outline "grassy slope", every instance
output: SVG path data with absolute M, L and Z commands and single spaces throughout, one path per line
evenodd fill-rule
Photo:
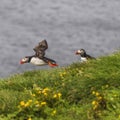
M 120 53 L 116 53 L 114 54 L 106 57 L 102 57 L 96 60 L 88 61 L 90 62 L 79 64 L 81 63 L 75 63 L 67 67 L 51 69 L 50 70 L 46 70 L 28 71 L 22 74 L 18 74 L 8 78 L 0 80 L 0 112 L 1 116 L 0 118 L 3 120 L 7 120 L 8 118 L 3 116 L 6 116 L 10 114 L 12 114 L 18 109 L 17 107 L 20 101 L 24 100 L 28 100 L 31 96 L 30 96 L 29 92 L 33 90 L 34 85 L 37 85 L 42 88 L 52 88 L 53 91 L 58 91 L 63 94 L 62 95 L 62 100 L 64 101 L 64 105 L 58 105 L 57 108 L 57 112 L 55 116 L 49 117 L 46 119 L 51 120 L 80 120 L 100 120 L 98 119 L 105 120 L 119 120 L 120 118 L 120 111 L 119 113 L 120 105 L 120 96 L 119 92 L 120 88 Z M 92 103 L 93 101 L 97 101 L 97 107 L 96 109 L 94 108 L 96 104 Z M 98 97 L 101 97 L 101 95 L 103 99 L 99 102 Z M 100 95 L 96 95 L 97 91 Z

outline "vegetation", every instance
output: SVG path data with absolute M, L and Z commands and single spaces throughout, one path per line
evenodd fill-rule
M 85 63 L 74 63 L 69 66 L 52 69 L 46 70 L 28 71 L 22 74 L 18 74 L 8 78 L 0 80 L 0 120 L 120 120 L 120 92 L 119 94 L 120 88 L 120 53 L 116 53 L 109 56 L 105 57 L 98 58 L 97 60 L 92 60 Z

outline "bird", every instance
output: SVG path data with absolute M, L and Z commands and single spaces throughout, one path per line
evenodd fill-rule
M 84 62 L 90 59 L 95 59 L 95 58 L 87 54 L 85 50 L 84 49 L 80 49 L 75 52 L 76 55 L 80 55 L 80 61 L 83 62 Z
M 43 41 L 39 42 L 37 46 L 36 45 L 34 49 L 33 47 L 33 49 L 35 53 L 35 54 L 30 56 L 26 56 L 20 60 L 20 64 L 29 63 L 33 64 L 37 66 L 50 65 L 48 66 L 53 67 L 58 66 L 58 65 L 55 60 L 45 57 L 45 50 L 48 49 L 48 45 L 46 40 L 41 40 Z

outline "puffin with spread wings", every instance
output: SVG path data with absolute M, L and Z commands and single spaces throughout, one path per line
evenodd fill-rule
M 35 48 L 32 49 L 35 51 L 35 55 L 30 56 L 26 56 L 26 57 L 20 60 L 20 64 L 29 63 L 31 63 L 38 66 L 46 65 L 50 65 L 48 66 L 53 67 L 58 66 L 56 62 L 56 61 L 53 60 L 49 58 L 45 57 L 45 50 L 48 49 L 48 45 L 46 40 L 43 40 L 40 42 L 39 43 Z

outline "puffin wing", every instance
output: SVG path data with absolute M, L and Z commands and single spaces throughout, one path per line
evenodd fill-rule
M 45 50 L 48 49 L 48 45 L 46 40 L 43 40 L 40 42 L 39 43 L 35 48 L 32 49 L 35 51 L 35 56 L 41 58 L 43 58 L 45 54 Z
M 95 59 L 95 58 L 87 54 L 86 53 L 86 58 L 89 59 Z

